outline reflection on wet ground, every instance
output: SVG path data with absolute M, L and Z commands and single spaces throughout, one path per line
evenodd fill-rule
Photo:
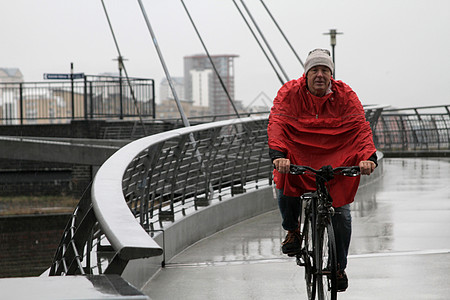
M 450 233 L 448 229 L 450 224 L 450 159 L 385 159 L 383 176 L 374 183 L 361 188 L 352 207 L 353 229 L 348 271 L 351 275 L 353 289 L 340 295 L 339 299 L 446 299 L 450 290 Z M 171 299 L 300 299 L 304 296 L 303 269 L 297 267 L 292 259 L 281 254 L 280 244 L 285 234 L 281 227 L 281 219 L 277 210 L 240 223 L 199 242 L 178 255 L 147 284 L 143 291 L 153 299 L 167 299 L 169 290 Z M 397 296 L 405 293 L 404 288 L 419 288 L 419 292 L 412 289 L 408 298 Z M 433 275 L 428 274 L 424 280 L 424 270 L 434 270 Z
M 403 251 L 433 249 L 450 249 L 450 231 L 444 230 L 450 223 L 450 189 L 449 185 L 450 171 L 450 164 L 448 159 L 437 160 L 415 159 L 386 159 L 384 167 L 386 173 L 376 185 L 365 187 L 371 191 L 367 194 L 363 187 L 358 194 L 353 207 L 353 232 L 351 248 L 351 253 L 355 254 L 391 251 Z

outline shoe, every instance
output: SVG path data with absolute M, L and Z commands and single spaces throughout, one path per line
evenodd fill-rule
M 336 285 L 338 293 L 339 292 L 345 292 L 348 287 L 348 278 L 344 270 L 341 270 L 337 271 L 337 285 Z
M 288 255 L 289 256 L 293 256 L 301 252 L 301 235 L 299 229 L 298 229 L 294 231 L 288 231 L 288 232 L 285 239 L 282 243 L 282 251 L 283 253 Z

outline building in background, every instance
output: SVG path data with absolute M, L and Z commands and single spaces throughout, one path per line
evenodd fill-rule
M 210 115 L 210 111 L 208 103 L 202 102 L 196 102 L 190 99 L 185 97 L 184 77 L 172 77 L 172 81 L 178 98 L 179 99 L 184 112 L 188 117 L 197 117 L 206 116 Z M 156 112 L 157 118 L 168 119 L 174 118 L 179 120 L 180 116 L 180 113 L 176 104 L 176 102 L 169 84 L 167 79 L 163 79 L 160 84 L 160 102 L 157 107 Z M 195 99 L 199 99 L 198 97 Z
M 159 89 L 160 97 L 159 97 L 161 101 L 168 100 L 174 100 L 174 97 L 168 81 L 166 78 L 165 78 L 161 80 Z M 185 98 L 184 85 L 184 78 L 182 77 L 172 77 L 172 82 L 174 86 L 177 95 L 179 99 L 187 99 Z
M 217 115 L 234 114 L 233 108 L 215 72 L 207 55 L 193 55 L 184 57 L 184 86 L 186 99 L 191 99 L 196 107 L 208 108 L 211 115 Z M 235 101 L 234 68 L 234 59 L 239 55 L 212 55 L 211 58 L 232 100 Z
M 17 104 L 19 97 L 19 93 L 18 89 L 14 88 L 16 83 L 21 83 L 24 81 L 22 72 L 17 68 L 0 68 L 0 83 L 4 83 L 0 89 L 0 120 L 5 120 L 1 123 L 10 124 L 14 124 L 18 121 L 15 120 L 18 112 L 19 108 Z
M 17 68 L 0 68 L 0 82 L 22 82 L 24 81 L 23 76 L 23 75 L 19 69 Z
M 160 102 L 157 106 L 156 112 L 157 118 L 168 119 L 175 118 L 179 118 L 180 116 L 178 109 L 176 105 L 175 98 L 172 91 L 168 81 L 166 78 L 161 80 L 159 88 L 159 95 Z M 172 77 L 172 82 L 177 96 L 180 101 L 184 111 L 187 113 L 192 105 L 191 101 L 186 101 L 184 97 L 184 77 Z
M 192 95 L 191 99 L 193 100 L 194 105 L 202 107 L 209 107 L 210 95 L 212 89 L 211 80 L 212 69 L 197 70 L 193 69 L 189 72 L 191 83 L 192 91 Z

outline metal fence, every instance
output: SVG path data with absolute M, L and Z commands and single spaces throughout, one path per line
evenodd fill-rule
M 109 190 L 103 190 L 97 194 L 93 192 L 87 191 L 76 210 L 70 223 L 67 227 L 50 271 L 50 275 L 85 274 L 94 274 L 106 272 L 121 273 L 126 264 L 122 254 L 126 243 L 118 237 L 122 229 L 115 230 L 105 237 L 103 229 L 111 228 L 112 224 L 99 224 L 99 219 L 107 223 L 115 202 L 127 203 L 129 210 L 120 212 L 124 216 L 130 213 L 139 220 L 143 230 L 150 232 L 163 228 L 165 222 L 171 222 L 214 201 L 221 201 L 225 198 L 271 184 L 271 173 L 272 169 L 267 149 L 267 117 L 223 121 L 183 128 L 141 139 L 127 145 L 114 154 L 102 167 L 97 174 L 93 184 L 92 191 L 98 191 L 103 184 L 102 177 L 118 172 L 117 184 L 122 185 L 121 195 L 111 195 Z M 107 207 L 94 212 L 93 208 L 95 203 L 101 207 L 103 202 Z M 123 238 L 127 238 L 132 234 L 128 229 Z
M 67 123 L 74 119 L 111 118 L 136 118 L 140 115 L 155 118 L 155 91 L 153 79 L 130 78 L 130 84 L 134 94 L 134 100 L 131 92 L 130 87 L 124 78 L 111 76 L 95 76 L 87 75 L 79 80 L 51 81 L 26 83 L 22 82 L 0 83 L 0 124 L 33 124 L 56 123 Z
M 450 150 L 450 104 L 443 106 L 432 106 L 398 109 L 385 109 L 379 119 L 374 131 L 374 140 L 378 149 L 385 152 L 415 152 L 419 151 L 426 152 Z

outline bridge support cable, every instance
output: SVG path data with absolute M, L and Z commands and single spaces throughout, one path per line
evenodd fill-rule
M 193 27 L 204 49 L 213 68 L 214 72 L 215 72 L 226 95 L 229 101 L 232 106 L 234 111 L 238 118 L 240 117 L 236 107 L 223 81 L 221 76 L 218 71 L 206 46 L 194 22 L 190 14 L 188 9 L 185 4 L 183 0 L 181 0 L 181 2 L 184 8 Z
M 288 80 L 289 82 L 289 78 L 278 59 L 274 52 L 270 46 L 263 33 L 259 27 L 256 21 L 253 17 L 253 16 L 243 0 L 240 0 L 250 19 L 261 37 L 267 48 L 270 52 L 272 56 L 285 78 L 286 83 Z
M 154 32 L 151 26 L 150 22 L 143 4 L 141 0 L 137 0 L 146 23 L 149 32 L 156 50 L 167 79 L 171 90 L 177 105 L 182 120 L 185 127 L 190 127 L 190 123 L 186 115 L 176 92 L 171 75 L 170 74 L 160 49 Z M 189 133 L 189 138 L 192 144 L 196 158 L 201 165 L 202 166 L 202 170 L 206 170 L 206 166 L 204 164 L 204 160 L 199 150 L 198 151 L 197 143 L 194 137 L 193 133 Z M 210 196 L 212 196 L 214 190 L 210 182 L 209 187 Z
M 108 24 L 110 28 L 117 52 L 118 52 L 119 62 L 124 71 L 126 78 L 135 107 L 137 113 L 139 117 L 140 122 L 143 128 L 144 134 L 147 135 L 146 130 L 138 104 L 129 78 L 127 70 L 124 63 L 123 62 L 123 57 L 120 50 L 111 22 L 105 5 L 103 0 L 101 0 L 102 5 L 107 19 Z
M 235 0 L 233 0 L 233 2 L 235 5 L 242 18 L 246 24 L 256 41 L 263 53 L 266 58 L 274 71 L 277 77 L 282 85 L 284 84 L 284 80 L 281 77 L 278 71 L 262 45 L 254 31 L 250 25 L 242 11 L 238 5 Z
M 304 69 L 304 64 L 303 62 L 291 44 L 281 28 L 266 5 L 265 4 L 263 0 L 260 0 L 263 6 L 278 29 L 283 37 L 301 65 Z
M 144 7 L 141 0 L 137 0 L 146 23 L 149 32 L 156 50 L 162 66 L 170 87 L 172 93 L 176 102 L 176 104 L 185 127 L 189 127 L 190 125 L 180 101 L 180 100 L 175 89 L 173 81 L 167 67 L 161 51 L 158 44 L 157 40 Z

